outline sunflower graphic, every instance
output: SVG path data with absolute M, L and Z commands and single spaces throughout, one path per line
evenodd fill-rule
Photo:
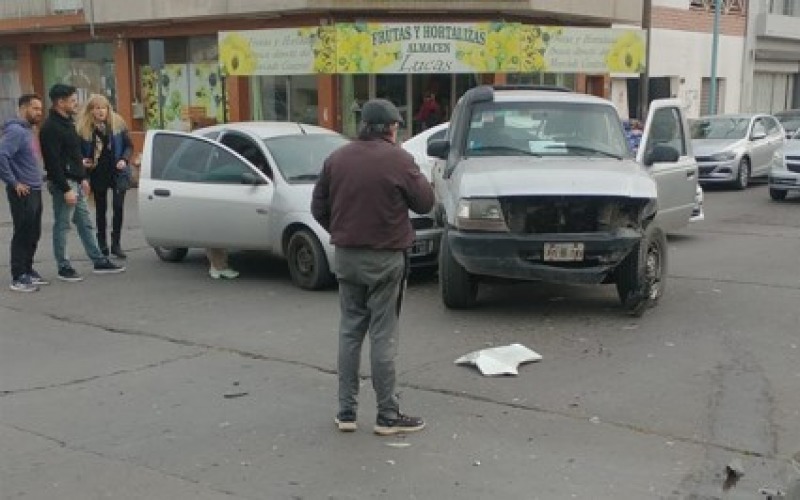
M 644 71 L 645 67 L 645 44 L 641 37 L 637 32 L 629 31 L 618 38 L 610 49 L 606 57 L 606 63 L 608 70 L 612 72 L 629 73 L 640 73 Z
M 219 55 L 222 73 L 226 75 L 252 75 L 257 65 L 256 57 L 253 53 L 249 40 L 240 34 L 232 33 L 227 35 L 220 43 L 219 50 Z

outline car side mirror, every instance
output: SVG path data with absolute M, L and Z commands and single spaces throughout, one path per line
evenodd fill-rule
M 766 138 L 767 136 L 766 132 L 760 131 L 755 132 L 755 130 L 752 134 L 751 139 L 754 140 L 761 140 Z
M 244 172 L 241 177 L 241 184 L 248 185 L 252 185 L 254 186 L 266 184 L 264 180 L 255 174 L 251 172 Z
M 679 152 L 673 146 L 662 144 L 654 146 L 653 150 L 645 154 L 644 159 L 644 163 L 646 166 L 650 166 L 656 163 L 675 163 L 679 160 L 680 156 Z
M 449 153 L 450 149 L 448 140 L 440 139 L 438 140 L 433 140 L 428 144 L 427 149 L 427 155 L 430 156 L 441 159 L 446 159 Z

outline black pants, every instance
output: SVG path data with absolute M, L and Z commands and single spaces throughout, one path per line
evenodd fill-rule
M 32 271 L 34 259 L 41 233 L 42 205 L 41 190 L 31 190 L 27 196 L 19 196 L 13 187 L 7 186 L 7 192 L 13 224 L 13 236 L 11 242 L 11 269 L 12 279 L 17 280 L 23 275 Z
M 93 187 L 96 209 L 96 222 L 98 241 L 99 245 L 103 248 L 107 247 L 107 222 L 108 192 L 111 191 L 112 195 L 112 242 L 118 244 L 120 239 L 123 220 L 123 216 L 125 191 L 121 191 L 111 186 L 105 186 Z

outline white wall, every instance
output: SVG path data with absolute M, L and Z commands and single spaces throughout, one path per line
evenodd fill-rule
M 650 77 L 678 77 L 679 85 L 672 88 L 673 93 L 686 104 L 688 116 L 695 117 L 701 115 L 700 100 L 703 77 L 710 77 L 711 69 L 712 35 L 672 30 L 654 29 L 651 36 Z M 719 110 L 720 113 L 734 113 L 739 111 L 741 90 L 742 58 L 745 40 L 743 37 L 721 36 L 719 40 L 717 67 L 717 77 L 725 80 L 722 99 L 724 108 Z

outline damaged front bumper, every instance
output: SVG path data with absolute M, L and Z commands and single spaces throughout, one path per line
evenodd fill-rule
M 521 280 L 531 280 L 570 284 L 598 284 L 604 282 L 609 274 L 630 252 L 643 236 L 642 231 L 631 228 L 621 228 L 610 232 L 529 234 L 473 232 L 461 231 L 451 228 L 446 234 L 450 248 L 456 261 L 471 274 Z M 572 261 L 545 261 L 545 244 L 582 244 L 581 259 Z

